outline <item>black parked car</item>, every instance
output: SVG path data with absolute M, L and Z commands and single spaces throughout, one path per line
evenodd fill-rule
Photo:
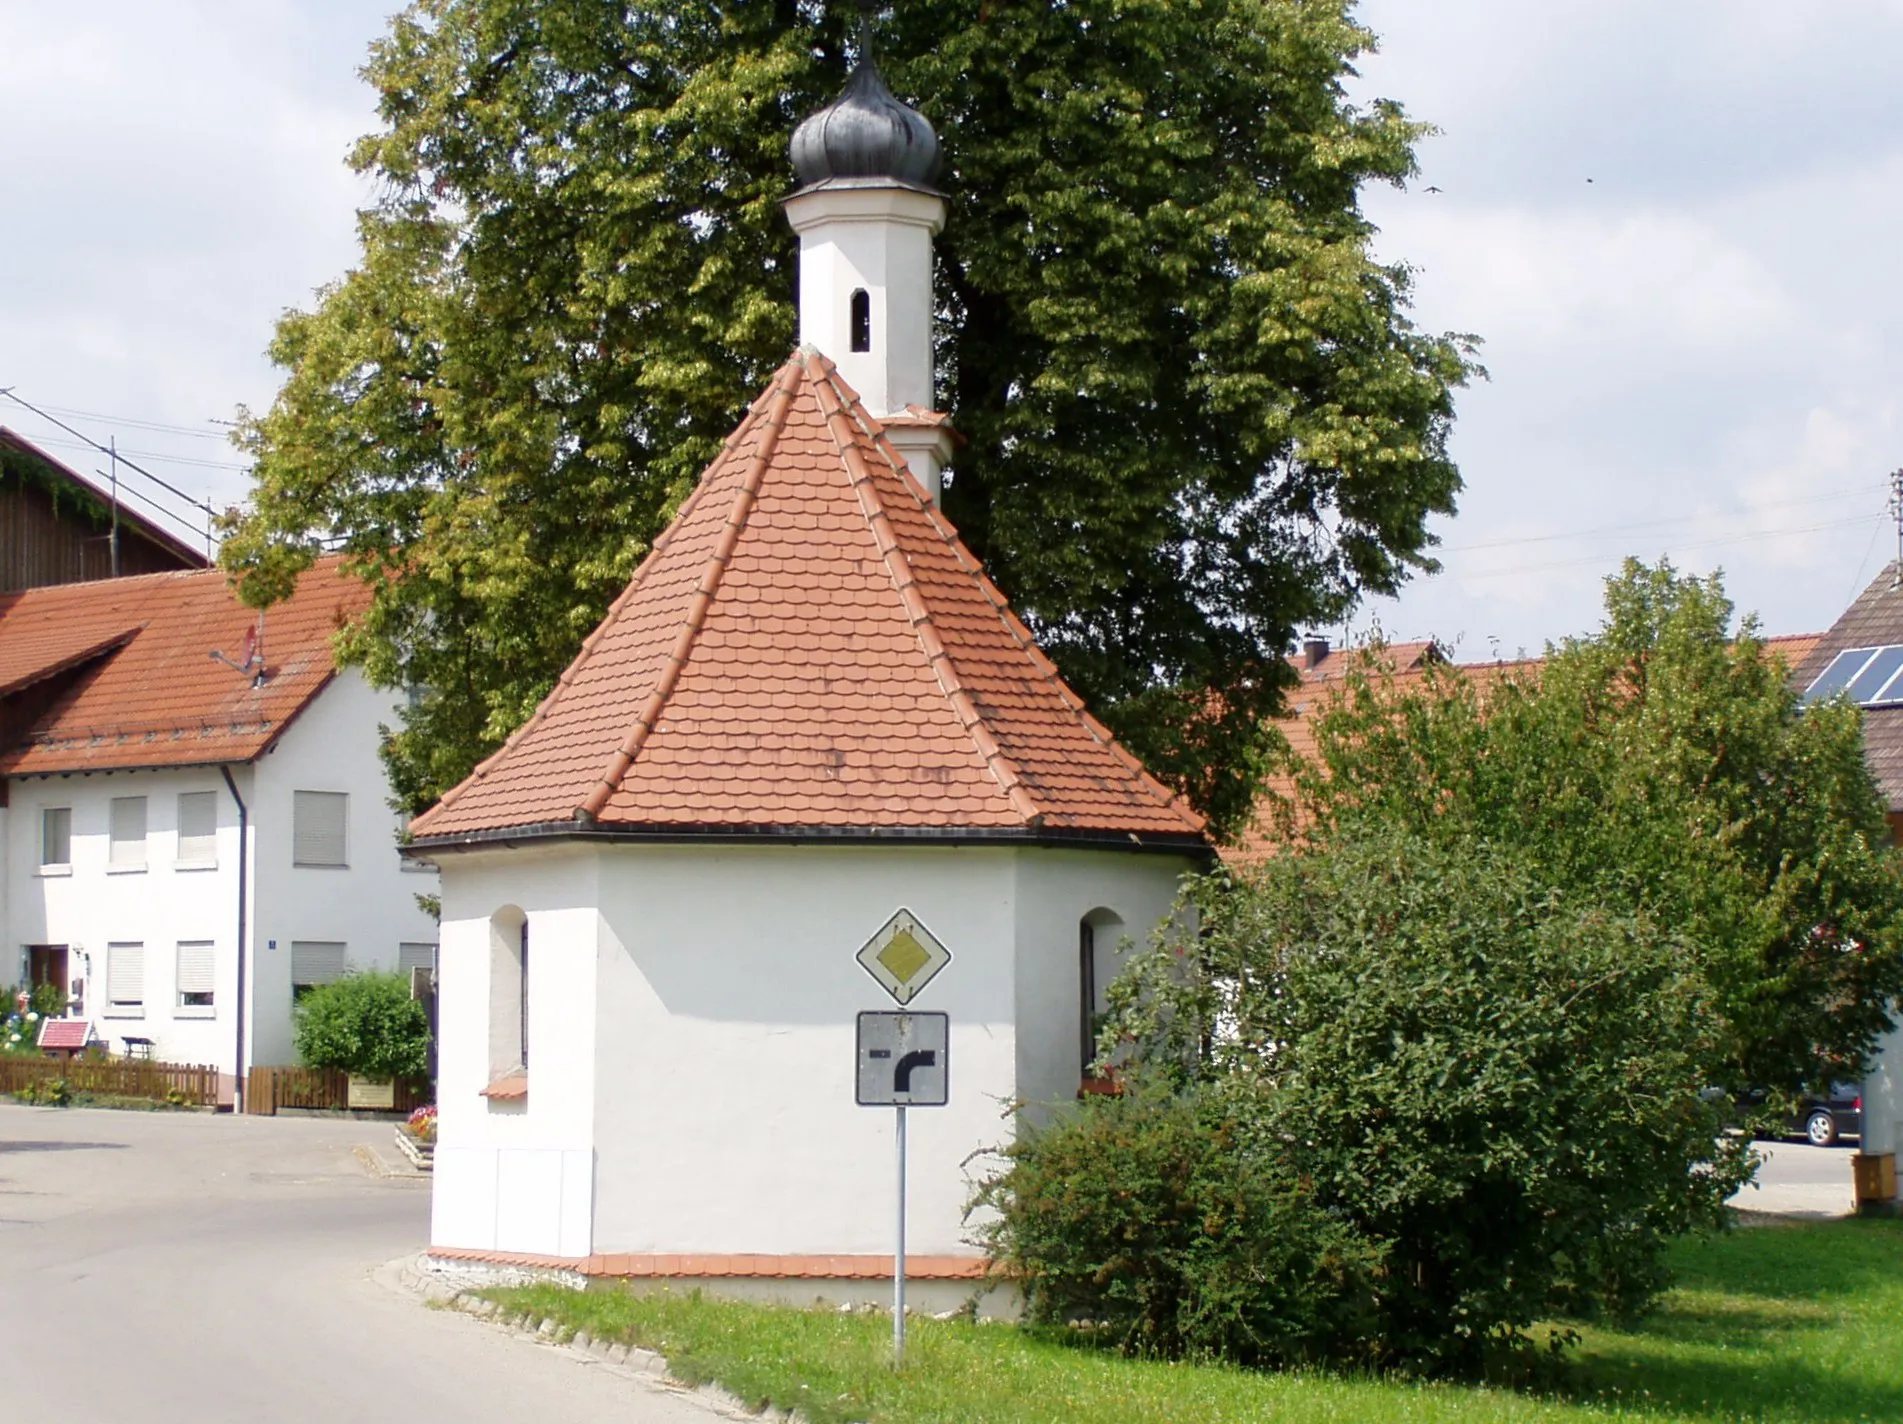
M 1807 1095 L 1800 1100 L 1799 1108 L 1787 1121 L 1782 1136 L 1800 1136 L 1817 1146 L 1831 1146 L 1846 1137 L 1862 1138 L 1862 1108 L 1859 1084 L 1839 1083 L 1830 1086 L 1826 1095 Z M 1747 1091 L 1735 1104 L 1733 1112 L 1738 1115 L 1761 1107 L 1767 1095 L 1762 1089 Z M 1721 1103 L 1729 1100 L 1723 1089 L 1713 1087 L 1704 1091 L 1708 1100 Z M 1771 1135 L 1760 1131 L 1760 1136 Z
M 1802 1135 L 1814 1146 L 1831 1146 L 1843 1137 L 1862 1138 L 1862 1106 L 1859 1084 L 1831 1084 L 1826 1097 L 1805 1097 L 1798 1113 L 1789 1121 L 1788 1130 L 1791 1135 Z

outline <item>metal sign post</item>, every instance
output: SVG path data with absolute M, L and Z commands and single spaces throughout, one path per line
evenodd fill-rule
M 906 1106 L 901 1104 L 896 1107 L 897 1200 L 894 1269 L 893 1338 L 894 1368 L 901 1368 L 903 1364 L 905 1337 L 906 1227 L 907 1129 Z
M 856 1054 L 856 1101 L 863 1106 L 892 1106 L 895 1110 L 896 1167 L 897 1172 L 893 1323 L 894 1367 L 903 1364 L 905 1333 L 907 1140 L 907 1107 L 912 1106 L 944 1106 L 948 1100 L 949 1072 L 949 1021 L 946 1013 L 869 1011 L 858 1014 Z

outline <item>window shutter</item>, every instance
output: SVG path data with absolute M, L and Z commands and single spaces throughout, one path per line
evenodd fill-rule
M 346 851 L 347 793 L 296 791 L 294 795 L 293 820 L 293 859 L 296 866 L 341 867 L 347 864 Z
M 146 813 L 147 799 L 143 796 L 113 798 L 110 803 L 110 864 L 117 866 L 133 866 L 146 864 Z
M 346 944 L 342 942 L 293 941 L 291 948 L 292 956 L 291 976 L 293 987 L 306 987 L 331 983 L 343 977 L 346 966 Z
M 209 1004 L 214 990 L 214 947 L 211 941 L 187 941 L 177 943 L 177 988 L 180 1005 Z
M 191 792 L 178 795 L 178 835 L 176 859 L 180 861 L 211 861 L 216 859 L 217 797 L 215 792 Z
M 71 808 L 46 808 L 42 813 L 42 840 L 41 865 L 70 865 Z
M 108 1001 L 113 1006 L 143 1006 L 143 1000 L 144 947 L 142 943 L 110 943 L 108 947 Z
M 436 947 L 433 943 L 421 942 L 402 942 L 399 947 L 398 970 L 407 976 L 416 969 L 429 969 L 433 967 Z

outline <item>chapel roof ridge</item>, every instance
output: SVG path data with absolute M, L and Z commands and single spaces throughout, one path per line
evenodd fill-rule
M 412 827 L 431 847 L 567 826 L 592 831 L 733 830 L 1020 833 L 1029 838 L 1124 835 L 1133 843 L 1203 843 L 1203 819 L 1144 770 L 1071 691 L 829 358 L 804 345 L 777 371 L 531 719 Z

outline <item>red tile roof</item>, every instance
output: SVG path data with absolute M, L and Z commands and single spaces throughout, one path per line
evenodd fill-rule
M 368 604 L 368 587 L 342 574 L 339 560 L 329 557 L 303 576 L 294 595 L 265 615 L 265 685 L 211 658 L 213 650 L 238 657 L 257 615 L 236 601 L 221 571 L 177 572 L 54 586 L 0 595 L 0 726 L 8 725 L 8 701 L 31 700 L 35 686 L 64 675 L 49 704 L 29 709 L 30 723 L 0 746 L 0 776 L 248 761 L 266 750 L 333 675 L 332 634 Z
M 1290 694 L 1288 714 L 1278 722 L 1294 762 L 1310 762 L 1317 756 L 1313 718 L 1336 703 L 1343 694 L 1348 673 L 1364 663 L 1373 650 L 1367 648 L 1325 649 L 1313 665 L 1300 665 L 1301 686 Z M 1272 774 L 1265 783 L 1255 819 L 1234 844 L 1222 850 L 1225 862 L 1244 867 L 1261 862 L 1283 845 L 1283 831 L 1276 818 L 1277 798 L 1288 798 L 1295 789 L 1293 777 L 1285 769 Z M 1394 692 L 1408 693 L 1425 681 L 1430 667 L 1446 656 L 1432 640 L 1387 644 L 1374 653 L 1376 667 L 1383 670 Z M 1805 686 L 1810 678 L 1795 676 L 1825 634 L 1771 635 L 1760 640 L 1767 651 L 1783 658 L 1797 686 Z M 1460 673 L 1483 689 L 1497 678 L 1516 672 L 1535 674 L 1545 663 L 1542 657 L 1457 664 Z
M 828 360 L 804 350 L 783 366 L 547 699 L 504 746 L 412 827 L 433 845 L 523 828 L 555 833 L 597 827 L 647 832 L 993 833 L 1201 844 L 1201 818 L 1153 778 L 1084 710 Z

